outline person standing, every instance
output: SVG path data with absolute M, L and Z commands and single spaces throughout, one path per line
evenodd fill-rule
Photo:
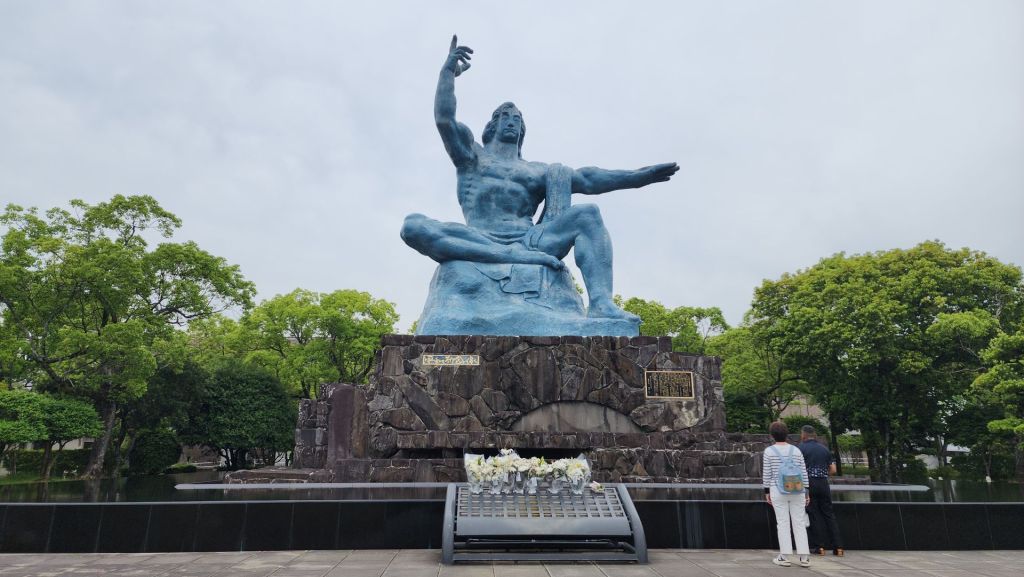
M 807 509 L 811 522 L 811 539 L 817 555 L 824 555 L 827 548 L 832 550 L 835 556 L 844 556 L 843 541 L 833 509 L 830 487 L 828 476 L 836 474 L 836 466 L 830 450 L 817 440 L 817 432 L 812 425 L 804 425 L 801 430 L 801 442 L 798 447 L 804 458 L 810 482 L 809 489 L 810 503 Z
M 762 464 L 762 478 L 766 502 L 773 507 L 776 516 L 778 537 L 781 552 L 771 561 L 777 565 L 787 567 L 793 564 L 786 558 L 793 553 L 793 541 L 790 533 L 795 537 L 799 566 L 810 567 L 809 548 L 806 527 L 805 508 L 809 503 L 807 471 L 801 451 L 787 442 L 788 430 L 784 422 L 777 421 L 770 424 L 769 432 L 775 442 L 764 450 Z

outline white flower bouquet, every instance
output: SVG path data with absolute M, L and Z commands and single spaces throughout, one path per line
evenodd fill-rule
M 549 493 L 558 493 L 564 483 L 568 483 L 573 493 L 580 494 L 591 476 L 591 468 L 583 453 L 572 459 L 560 459 L 550 462 L 538 457 L 526 458 L 520 457 L 513 449 L 502 449 L 498 455 L 491 457 L 468 453 L 464 457 L 464 464 L 470 491 L 474 493 L 481 493 L 485 483 L 489 483 L 491 494 L 518 492 L 534 494 L 541 480 L 547 481 Z

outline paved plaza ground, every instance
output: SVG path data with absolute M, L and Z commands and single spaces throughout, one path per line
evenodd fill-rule
M 883 551 L 848 552 L 846 557 L 813 557 L 811 569 L 777 567 L 771 564 L 772 551 L 740 550 L 652 550 L 650 565 L 558 564 L 520 563 L 441 566 L 438 550 L 358 550 L 354 551 L 308 551 L 177 554 L 0 554 L 0 577 L 102 576 L 107 575 L 149 577 L 419 577 L 423 576 L 498 577 L 797 577 L 802 574 L 832 577 L 1021 577 L 1024 573 L 1024 551 L 887 552 Z

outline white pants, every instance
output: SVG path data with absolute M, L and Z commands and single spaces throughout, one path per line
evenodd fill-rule
M 809 549 L 805 517 L 805 494 L 783 494 L 775 487 L 770 487 L 770 494 L 777 522 L 778 539 L 780 546 L 780 553 L 786 555 L 794 553 L 790 530 L 792 524 L 792 533 L 796 538 L 797 555 L 809 555 Z

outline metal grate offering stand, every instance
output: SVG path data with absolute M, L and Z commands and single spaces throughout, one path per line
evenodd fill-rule
M 613 561 L 647 563 L 647 550 L 643 529 L 628 492 L 623 485 L 608 485 L 596 492 L 587 487 L 582 494 L 562 493 L 510 494 L 472 493 L 466 484 L 452 484 L 447 489 L 442 545 L 443 563 L 450 564 L 460 561 L 510 561 L 527 560 L 550 561 Z

